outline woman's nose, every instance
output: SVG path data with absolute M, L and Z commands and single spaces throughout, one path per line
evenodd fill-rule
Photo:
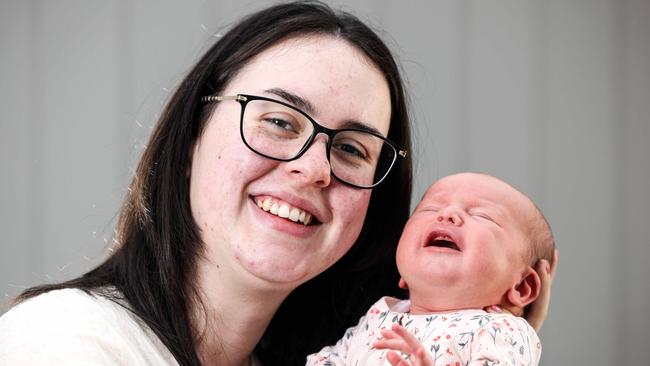
M 459 210 L 453 206 L 448 206 L 438 211 L 437 221 L 441 223 L 454 225 L 456 226 L 460 226 L 464 223 L 459 213 Z
M 329 186 L 331 179 L 331 170 L 329 162 L 327 158 L 327 137 L 322 135 L 317 137 L 300 158 L 285 163 L 285 167 L 289 174 L 295 178 L 303 181 L 308 184 L 314 184 L 320 187 L 325 187 Z

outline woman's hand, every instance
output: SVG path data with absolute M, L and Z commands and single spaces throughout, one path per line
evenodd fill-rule
M 381 331 L 383 339 L 376 341 L 372 346 L 377 349 L 389 349 L 386 355 L 386 358 L 392 366 L 434 366 L 433 360 L 428 352 L 424 348 L 417 338 L 396 322 L 391 329 L 385 329 Z M 396 351 L 402 352 L 408 356 L 405 359 L 400 356 Z
M 484 310 L 490 313 L 496 313 L 509 312 L 517 316 L 523 315 L 529 323 L 536 331 L 540 330 L 547 316 L 551 294 L 551 288 L 552 282 L 557 270 L 559 252 L 555 250 L 552 268 L 547 260 L 539 260 L 535 268 L 541 280 L 541 287 L 539 296 L 534 302 L 526 307 L 523 314 L 514 307 L 511 309 L 496 305 L 488 306 Z
M 555 250 L 553 264 L 552 268 L 547 260 L 541 260 L 537 263 L 536 270 L 540 277 L 542 284 L 539 296 L 536 300 L 525 309 L 525 317 L 527 320 L 536 331 L 540 330 L 547 316 L 551 295 L 551 287 L 553 279 L 556 274 L 559 254 L 558 250 Z

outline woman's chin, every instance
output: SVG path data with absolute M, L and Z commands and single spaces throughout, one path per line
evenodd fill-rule
M 312 266 L 307 265 L 303 260 L 291 258 L 288 256 L 283 256 L 275 255 L 267 257 L 258 255 L 255 259 L 244 260 L 240 260 L 242 267 L 254 277 L 274 288 L 280 286 L 281 288 L 292 289 L 307 281 L 316 275 Z

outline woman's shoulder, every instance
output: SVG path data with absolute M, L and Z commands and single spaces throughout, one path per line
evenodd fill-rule
M 25 357 L 32 364 L 59 362 L 68 364 L 72 363 L 117 364 L 166 361 L 162 364 L 176 364 L 171 355 L 158 339 L 124 304 L 119 302 L 119 293 L 112 292 L 116 300 L 107 298 L 106 293 L 88 292 L 77 289 L 63 289 L 48 292 L 26 300 L 16 305 L 0 318 L 0 364 L 6 361 L 18 363 Z
M 97 308 L 105 306 L 96 292 L 88 292 L 74 288 L 65 288 L 46 292 L 19 302 L 19 303 L 11 308 L 2 318 L 3 320 L 7 315 L 16 316 L 25 315 L 36 310 L 42 315 L 55 312 L 63 311 L 63 313 L 72 312 L 79 309 Z
M 129 318 L 128 310 L 98 293 L 88 292 L 78 289 L 61 289 L 47 292 L 25 300 L 16 305 L 0 318 L 0 329 L 8 330 L 14 328 L 40 330 L 54 333 L 69 332 L 73 330 L 81 330 L 95 327 L 101 324 L 110 325 L 119 320 Z

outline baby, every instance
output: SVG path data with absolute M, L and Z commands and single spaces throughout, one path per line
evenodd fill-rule
M 350 328 L 336 344 L 308 357 L 307 365 L 377 365 L 389 363 L 393 365 L 538 365 L 542 346 L 535 331 L 521 316 L 525 307 L 536 299 L 540 290 L 540 277 L 532 267 L 542 257 L 552 263 L 555 244 L 550 227 L 541 212 L 529 198 L 508 184 L 492 176 L 474 173 L 462 173 L 442 178 L 429 188 L 406 224 L 398 245 L 396 259 L 401 278 L 399 286 L 408 290 L 410 299 L 403 301 L 386 296 L 375 303 L 355 327 Z M 488 313 L 482 309 L 496 304 L 510 312 Z

